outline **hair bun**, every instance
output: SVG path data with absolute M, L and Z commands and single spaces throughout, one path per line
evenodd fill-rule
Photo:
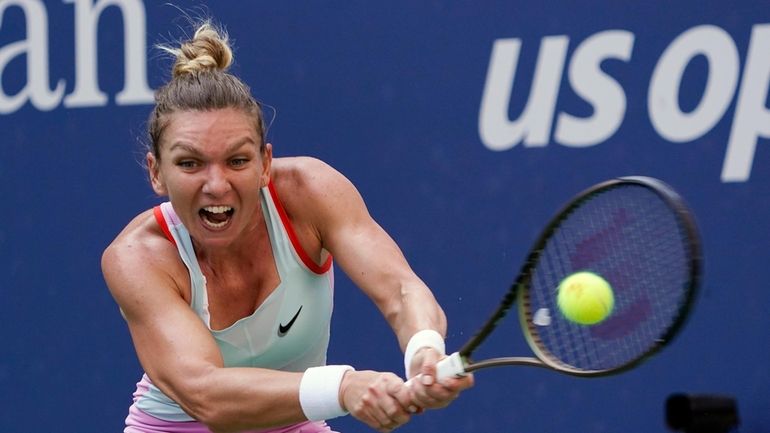
M 177 57 L 172 71 L 173 77 L 189 74 L 195 74 L 208 71 L 225 71 L 231 65 L 233 58 L 232 51 L 228 42 L 228 35 L 223 31 L 216 28 L 209 22 L 204 22 L 196 31 L 192 39 L 181 44 L 180 49 L 165 49 Z

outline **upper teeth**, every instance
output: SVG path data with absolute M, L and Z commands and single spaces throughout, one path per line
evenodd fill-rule
M 227 212 L 231 210 L 232 210 L 232 208 L 228 206 L 206 206 L 208 207 L 204 207 L 204 210 L 211 213 L 218 214 Z

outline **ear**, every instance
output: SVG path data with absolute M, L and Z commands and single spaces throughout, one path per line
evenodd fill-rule
M 270 143 L 266 143 L 265 148 L 262 152 L 261 159 L 262 157 L 262 174 L 260 178 L 260 187 L 266 187 L 270 181 L 272 158 L 272 146 Z
M 146 156 L 146 161 L 150 179 L 151 185 L 156 194 L 163 196 L 167 195 L 167 191 L 163 180 L 160 171 L 160 164 L 152 153 L 148 152 Z

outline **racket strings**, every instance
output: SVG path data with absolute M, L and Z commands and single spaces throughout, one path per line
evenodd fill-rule
M 661 343 L 676 320 L 683 304 L 687 302 L 691 266 L 686 238 L 676 212 L 656 193 L 643 186 L 631 184 L 601 190 L 581 202 L 556 225 L 543 247 L 537 262 L 531 272 L 529 288 L 520 304 L 531 344 L 541 357 L 558 368 L 584 371 L 614 369 L 640 358 Z M 611 315 L 598 325 L 586 326 L 571 322 L 562 316 L 556 304 L 557 287 L 566 276 L 579 271 L 591 271 L 604 277 L 614 289 L 615 305 Z M 548 317 L 548 321 L 532 320 L 533 316 Z

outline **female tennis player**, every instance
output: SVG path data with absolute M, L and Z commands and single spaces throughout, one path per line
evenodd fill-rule
M 124 433 L 180 432 L 185 433 L 261 431 L 304 433 L 331 432 L 324 420 L 349 413 L 380 432 L 388 432 L 407 422 L 416 411 L 445 406 L 473 382 L 471 377 L 435 381 L 435 363 L 444 356 L 445 315 L 428 288 L 413 272 L 395 243 L 370 216 L 356 188 L 342 175 L 321 161 L 305 157 L 272 159 L 272 145 L 265 142 L 261 109 L 242 80 L 227 72 L 233 56 L 224 32 L 205 22 L 190 39 L 171 51 L 177 56 L 171 80 L 156 92 L 156 104 L 149 120 L 149 148 L 146 158 L 152 189 L 168 201 L 135 217 L 103 253 L 102 266 L 105 279 L 126 320 L 145 375 L 138 383 Z M 372 299 L 392 327 L 405 354 L 407 377 L 420 376 L 408 385 L 395 373 L 356 370 L 346 365 L 326 365 L 333 292 L 332 259 Z

